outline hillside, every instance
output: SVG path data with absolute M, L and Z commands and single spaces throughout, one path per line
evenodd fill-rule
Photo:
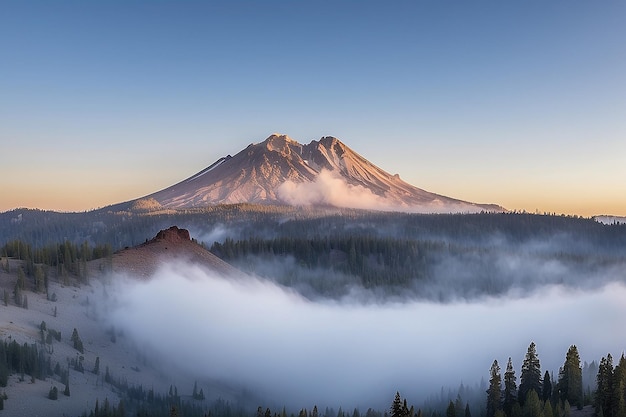
M 117 252 L 109 259 L 89 261 L 87 278 L 83 279 L 70 275 L 58 275 L 53 268 L 48 268 L 48 293 L 32 291 L 32 278 L 25 277 L 24 289 L 20 291 L 19 302 L 14 295 L 15 284 L 20 278 L 22 262 L 14 259 L 0 258 L 0 293 L 5 297 L 0 306 L 0 342 L 5 343 L 11 355 L 14 344 L 23 352 L 26 347 L 37 352 L 33 357 L 40 357 L 34 362 L 26 362 L 25 373 L 9 372 L 6 388 L 0 387 L 0 394 L 7 393 L 2 416 L 31 416 L 68 415 L 77 416 L 94 408 L 97 400 L 101 406 L 118 407 L 119 402 L 142 391 L 144 398 L 150 391 L 155 395 L 166 395 L 173 385 L 176 389 L 179 399 L 164 399 L 171 402 L 192 401 L 199 407 L 208 407 L 209 391 L 214 400 L 216 395 L 226 398 L 234 394 L 227 386 L 207 380 L 200 381 L 198 389 L 207 392 L 207 400 L 193 400 L 191 395 L 194 381 L 180 376 L 164 362 L 157 361 L 148 350 L 142 349 L 111 324 L 107 317 L 110 306 L 115 302 L 116 289 L 123 278 L 149 280 L 159 267 L 175 261 L 189 262 L 223 276 L 238 272 L 192 241 L 187 230 L 172 227 L 158 233 L 153 239 L 139 246 Z M 53 400 L 47 397 L 55 386 L 58 392 L 58 399 Z M 77 347 L 71 338 L 75 328 L 81 344 Z M 69 397 L 63 394 L 67 386 L 70 393 Z M 4 372 L 0 364 L 0 376 Z
M 138 246 L 123 249 L 113 254 L 110 262 L 114 273 L 129 274 L 143 278 L 149 278 L 161 265 L 174 261 L 180 261 L 199 265 L 225 276 L 240 274 L 242 273 L 208 251 L 197 243 L 191 240 L 188 230 L 173 226 L 165 230 L 162 230 L 152 239 Z

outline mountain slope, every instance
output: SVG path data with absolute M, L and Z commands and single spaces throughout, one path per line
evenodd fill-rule
M 144 199 L 158 202 L 163 208 L 184 208 L 199 207 L 214 204 L 247 203 L 306 205 L 316 205 L 416 212 L 457 212 L 504 211 L 501 207 L 494 205 L 475 204 L 428 192 L 404 182 L 396 175 L 392 175 L 371 163 L 334 137 L 325 137 L 304 146 L 285 135 L 273 134 L 261 143 L 252 144 L 234 156 L 223 157 L 205 169 L 177 184 L 148 196 Z

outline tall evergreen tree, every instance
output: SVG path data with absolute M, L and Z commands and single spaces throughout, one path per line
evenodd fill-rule
M 512 360 L 509 356 L 506 369 L 504 376 L 504 388 L 503 409 L 507 417 L 511 417 L 511 413 L 513 405 L 517 402 L 517 386 L 515 372 L 512 364 Z
M 522 409 L 522 417 L 543 417 L 543 408 L 541 402 L 537 393 L 534 389 L 530 389 L 526 395 L 526 401 Z
M 490 369 L 490 383 L 489 387 L 487 391 L 487 398 L 486 417 L 495 417 L 497 411 L 502 409 L 501 406 L 501 398 L 502 388 L 500 368 L 496 359 L 494 361 Z
M 557 385 L 562 401 L 568 400 L 571 405 L 576 405 L 578 409 L 582 409 L 583 403 L 582 376 L 582 371 L 579 354 L 576 345 L 571 345 L 567 352 L 565 362 L 559 373 L 559 377 Z
M 459 392 L 456 399 L 454 403 L 456 413 L 456 417 L 463 417 L 464 407 L 462 399 L 460 392 Z M 463 389 L 462 385 L 459 390 Z
M 550 401 L 552 396 L 552 386 L 551 377 L 548 371 L 546 370 L 544 374 L 544 376 L 542 384 L 542 401 Z
M 626 417 L 626 357 L 622 354 L 618 363 L 614 368 L 613 377 L 613 402 L 612 406 L 614 417 Z
M 97 356 L 95 362 L 93 372 L 93 373 L 97 375 L 99 374 L 100 362 L 99 356 Z
M 451 399 L 446 410 L 446 417 L 456 417 L 456 410 L 454 402 Z
M 534 342 L 531 342 L 528 348 L 521 370 L 519 392 L 518 396 L 520 404 L 523 406 L 527 395 L 530 390 L 534 390 L 536 394 L 541 392 L 541 377 L 540 362 L 536 350 L 536 346 Z
M 391 417 L 404 417 L 403 406 L 403 402 L 400 396 L 399 392 L 396 392 L 394 399 L 392 403 L 390 411 L 391 411 Z
M 552 406 L 550 400 L 546 400 L 544 403 L 543 413 L 543 417 L 555 417 L 554 414 Z
M 613 417 L 612 413 L 613 407 L 613 394 L 614 390 L 613 385 L 613 366 L 611 353 L 610 352 L 607 356 L 602 358 L 599 365 L 597 377 L 597 385 L 595 399 L 596 415 L 599 417 Z

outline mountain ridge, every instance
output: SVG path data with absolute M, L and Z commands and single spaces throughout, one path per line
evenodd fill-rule
M 440 195 L 416 187 L 375 165 L 333 136 L 326 136 L 306 144 L 301 144 L 287 135 L 275 133 L 260 143 L 252 143 L 233 156 L 229 155 L 220 158 L 206 168 L 176 184 L 133 201 L 145 199 L 157 202 L 162 208 L 171 209 L 195 208 L 209 205 L 242 203 L 303 205 L 310 206 L 329 206 L 378 210 L 435 213 L 471 212 L 490 211 L 501 212 L 507 210 L 495 204 L 478 204 Z

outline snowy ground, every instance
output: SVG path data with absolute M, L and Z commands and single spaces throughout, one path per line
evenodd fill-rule
M 0 267 L 0 297 L 5 289 L 9 295 L 8 307 L 0 300 L 0 340 L 11 342 L 15 340 L 19 343 L 38 344 L 38 349 L 44 348 L 39 330 L 42 321 L 46 322 L 47 328 L 61 331 L 61 342 L 53 341 L 52 368 L 58 362 L 62 368 L 67 369 L 71 360 L 83 356 L 84 374 L 70 367 L 69 381 L 70 397 L 63 395 L 64 386 L 57 376 L 32 382 L 27 374 L 21 382 L 21 375 L 10 375 L 7 387 L 0 387 L 0 395 L 5 392 L 8 397 L 4 402 L 4 410 L 0 412 L 0 416 L 77 416 L 94 408 L 96 399 L 102 404 L 107 397 L 111 405 L 118 405 L 119 399 L 112 387 L 103 380 L 108 366 L 111 377 L 126 380 L 130 384 L 141 385 L 147 390 L 153 387 L 156 393 L 165 393 L 173 382 L 149 364 L 138 349 L 119 333 L 112 339 L 113 330 L 105 324 L 97 300 L 105 297 L 106 289 L 100 280 L 91 277 L 89 285 L 62 285 L 54 279 L 50 286 L 49 294 L 56 294 L 56 302 L 48 300 L 45 294 L 23 291 L 28 300 L 28 309 L 16 306 L 13 300 L 13 286 L 17 279 L 16 268 L 19 262 L 12 260 L 10 274 Z M 85 345 L 83 355 L 74 349 L 70 340 L 74 327 Z M 53 385 L 58 388 L 59 393 L 57 401 L 48 399 L 48 393 Z M 100 357 L 100 371 L 98 375 L 93 373 L 96 357 Z M 27 286 L 32 284 L 27 277 Z

